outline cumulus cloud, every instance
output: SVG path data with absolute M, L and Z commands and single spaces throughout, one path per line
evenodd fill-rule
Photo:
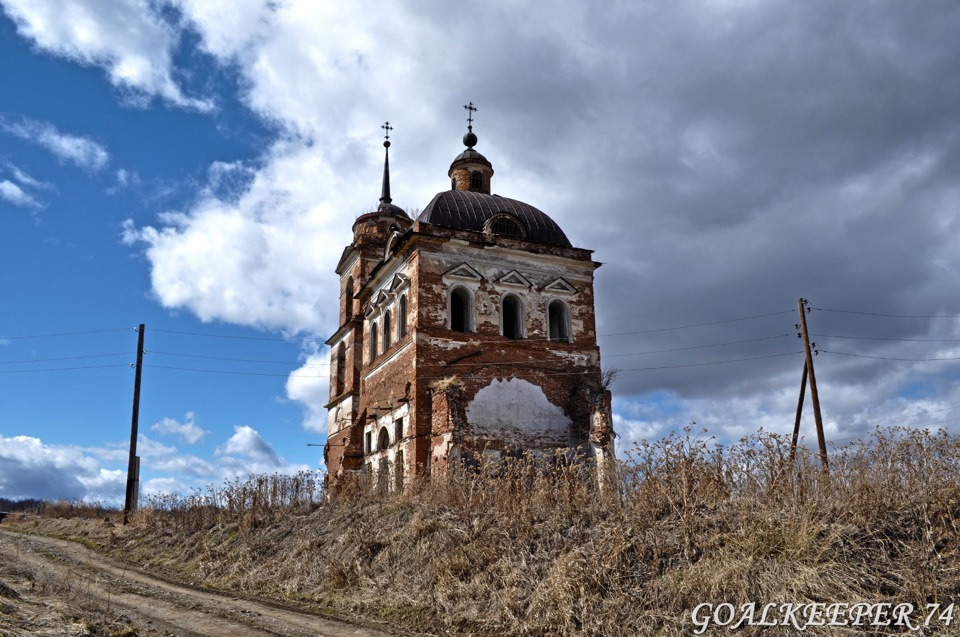
M 629 3 L 594 12 L 578 2 L 563 3 L 547 16 L 535 5 L 518 5 L 472 14 L 473 48 L 459 45 L 460 15 L 430 8 L 392 6 L 374 11 L 362 3 L 252 2 L 226 20 L 201 2 L 176 2 L 204 50 L 242 75 L 244 102 L 280 131 L 256 164 L 218 164 L 194 202 L 145 226 L 125 225 L 124 239 L 146 249 L 154 294 L 165 307 L 187 309 L 201 318 L 316 335 L 335 330 L 337 286 L 332 271 L 355 216 L 375 205 L 378 180 L 377 124 L 388 117 L 395 125 L 393 195 L 409 208 L 423 205 L 445 185 L 448 162 L 459 152 L 460 105 L 469 98 L 478 103 L 478 147 L 496 166 L 494 191 L 532 203 L 556 219 L 576 245 L 596 249 L 598 330 L 605 364 L 625 370 L 614 385 L 620 426 L 629 432 L 655 433 L 695 420 L 730 438 L 763 425 L 789 431 L 802 362 L 793 328 L 797 296 L 809 297 L 817 307 L 889 314 L 960 314 L 954 274 L 960 267 L 960 188 L 954 179 L 960 168 L 960 97 L 945 79 L 960 62 L 960 15 L 931 5 L 921 9 L 888 3 L 854 7 L 830 2 L 713 3 L 690 0 L 652 5 Z M 957 365 L 857 358 L 835 352 L 888 358 L 946 358 L 956 331 L 948 320 L 896 320 L 820 311 L 809 317 L 824 354 L 816 360 L 824 407 L 838 438 L 881 416 L 878 405 L 897 412 L 898 400 L 941 395 L 960 371 Z M 306 427 L 322 430 L 321 388 L 290 379 L 286 393 L 306 406 Z M 643 403 L 669 412 L 634 414 L 632 405 Z M 901 341 L 839 339 L 835 336 L 916 339 Z M 475 64 L 476 49 L 485 50 L 484 64 Z
M 165 307 L 189 309 L 204 321 L 223 320 L 242 325 L 296 332 L 320 333 L 336 322 L 336 314 L 324 300 L 336 293 L 338 283 L 330 274 L 348 237 L 352 216 L 334 206 L 330 194 L 341 182 L 320 152 L 291 141 L 280 141 L 269 151 L 265 165 L 239 195 L 216 195 L 240 168 L 220 165 L 212 172 L 210 184 L 190 210 L 162 215 L 161 220 L 167 225 L 136 227 L 132 221 L 124 223 L 122 239 L 128 244 L 144 244 L 151 267 L 151 280 L 154 293 Z
M 107 163 L 109 159 L 109 154 L 103 146 L 91 139 L 76 135 L 61 132 L 51 123 L 26 119 L 16 122 L 0 117 L 0 129 L 32 143 L 38 144 L 54 154 L 62 161 L 69 161 L 83 168 L 95 171 L 102 169 Z
M 289 399 L 299 402 L 303 406 L 304 412 L 303 426 L 307 430 L 325 434 L 327 430 L 327 412 L 325 405 L 329 396 L 329 352 L 326 348 L 323 352 L 315 352 L 308 355 L 303 365 L 289 375 L 286 384 L 286 394 Z
M 212 100 L 186 97 L 177 82 L 173 58 L 178 42 L 178 30 L 165 21 L 160 12 L 162 4 L 143 0 L 127 0 L 106 4 L 90 0 L 2 0 L 3 9 L 16 25 L 18 33 L 31 41 L 41 50 L 85 65 L 103 68 L 112 84 L 125 92 L 130 101 L 144 103 L 155 95 L 176 106 L 207 112 L 213 108 Z
M 98 460 L 77 447 L 45 444 L 38 438 L 27 436 L 15 436 L 10 438 L 0 437 L 0 496 L 10 499 L 37 498 L 50 500 L 63 499 L 113 503 L 123 496 L 125 485 L 125 471 L 104 469 Z
M 7 179 L 0 181 L 0 198 L 12 204 L 17 206 L 35 209 L 40 207 L 40 203 L 17 185 Z
M 179 437 L 182 442 L 192 445 L 201 441 L 209 432 L 196 424 L 195 419 L 195 414 L 192 412 L 187 412 L 183 423 L 179 422 L 175 419 L 167 417 L 158 422 L 151 425 L 150 429 L 161 434 L 175 436 Z
M 265 464 L 274 468 L 281 465 L 282 461 L 270 445 L 266 443 L 257 431 L 251 427 L 244 425 L 235 425 L 233 434 L 225 444 L 217 448 L 216 455 L 221 456 L 236 455 L 246 457 L 260 464 Z

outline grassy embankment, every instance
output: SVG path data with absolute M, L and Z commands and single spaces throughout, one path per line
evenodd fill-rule
M 827 478 L 814 457 L 802 450 L 793 468 L 788 467 L 788 440 L 766 433 L 728 447 L 719 449 L 688 433 L 636 448 L 632 462 L 620 466 L 614 487 L 600 492 L 584 467 L 568 466 L 547 472 L 527 460 L 421 484 L 414 494 L 374 494 L 358 485 L 328 503 L 312 476 L 258 476 L 188 497 L 156 500 L 136 513 L 127 527 L 104 523 L 101 510 L 89 521 L 57 519 L 57 506 L 46 506 L 46 517 L 10 520 L 20 527 L 75 537 L 145 568 L 200 585 L 278 600 L 326 613 L 378 617 L 404 629 L 435 634 L 518 635 L 668 635 L 693 633 L 690 611 L 699 603 L 909 602 L 922 609 L 927 603 L 957 601 L 960 593 L 960 438 L 893 428 L 836 451 Z M 813 634 L 864 634 L 869 629 L 823 627 Z M 762 634 L 795 634 L 792 628 L 776 628 Z M 904 630 L 873 629 L 875 634 L 902 634 Z M 730 634 L 727 629 L 712 629 L 706 634 Z M 761 634 L 759 628 L 737 634 Z

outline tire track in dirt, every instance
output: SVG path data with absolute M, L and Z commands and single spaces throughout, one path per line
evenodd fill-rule
M 263 637 L 267 636 L 298 637 L 389 637 L 388 633 L 336 621 L 316 615 L 275 607 L 271 605 L 171 583 L 130 567 L 118 564 L 79 544 L 57 539 L 0 530 L 0 559 L 20 563 L 26 567 L 47 572 L 66 581 L 73 580 L 86 587 L 89 594 L 105 597 L 108 605 L 121 609 L 138 625 L 161 629 L 179 637 Z

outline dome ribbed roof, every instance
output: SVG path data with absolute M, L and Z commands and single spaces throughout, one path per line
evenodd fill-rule
M 525 226 L 526 240 L 568 247 L 573 247 L 562 230 L 550 217 L 541 211 L 523 202 L 499 196 L 464 190 L 451 190 L 438 193 L 418 217 L 419 221 L 451 228 L 483 232 L 485 223 L 498 213 L 507 213 L 519 219 Z
M 480 153 L 471 147 L 466 149 L 453 160 L 452 165 L 464 160 L 482 162 L 492 166 L 488 160 Z

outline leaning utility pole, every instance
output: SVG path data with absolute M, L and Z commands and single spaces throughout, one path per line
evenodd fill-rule
M 130 445 L 124 514 L 124 525 L 128 522 L 129 511 L 137 509 L 137 497 L 139 489 L 139 458 L 136 454 L 141 380 L 145 325 L 141 323 L 138 328 L 138 341 L 133 403 L 131 425 L 131 432 Z
M 791 462 L 794 457 L 799 431 L 799 426 L 807 381 L 809 380 L 810 389 L 813 406 L 822 466 L 825 472 L 828 468 L 828 462 L 824 431 L 813 363 L 813 355 L 806 320 L 806 314 L 809 310 L 807 301 L 802 298 L 798 298 L 798 306 L 800 335 L 803 341 L 805 357 L 805 362 L 802 377 L 801 388 L 791 448 Z

